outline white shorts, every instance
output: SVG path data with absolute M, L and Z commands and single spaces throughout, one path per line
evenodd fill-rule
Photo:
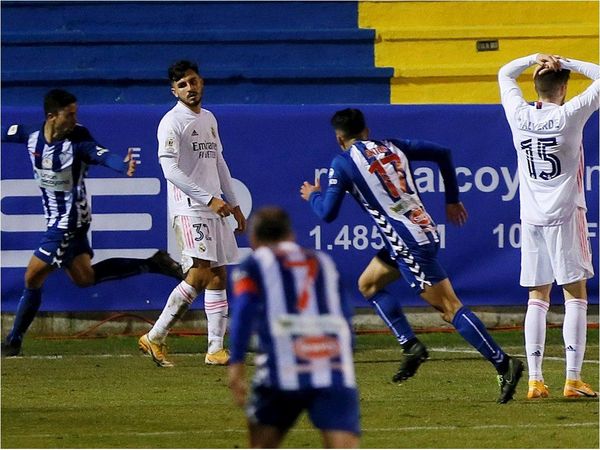
M 175 216 L 173 224 L 178 244 L 182 252 L 181 265 L 185 274 L 193 264 L 193 258 L 210 261 L 210 267 L 217 267 L 238 263 L 238 249 L 233 230 L 225 218 L 206 218 L 187 216 Z
M 526 287 L 533 287 L 551 284 L 555 281 L 560 286 L 593 277 L 594 273 L 592 264 L 591 249 L 585 212 L 581 209 L 577 209 L 573 216 L 567 221 L 560 225 L 552 226 L 541 226 L 522 223 L 521 234 L 521 268 L 520 285 Z

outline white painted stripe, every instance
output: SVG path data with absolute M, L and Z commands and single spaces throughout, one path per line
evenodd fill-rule
M 398 432 L 448 430 L 469 430 L 492 429 L 534 429 L 546 428 L 553 429 L 591 427 L 597 428 L 598 422 L 559 423 L 555 424 L 537 423 L 519 424 L 507 424 L 469 425 L 427 426 L 393 427 L 383 428 L 361 428 L 362 433 Z M 11 438 L 50 438 L 59 436 L 63 437 L 68 436 L 80 436 L 84 437 L 91 436 L 163 436 L 187 434 L 210 434 L 217 433 L 222 436 L 225 433 L 247 433 L 247 428 L 229 428 L 209 429 L 205 428 L 203 429 L 193 429 L 165 431 L 145 432 L 132 432 L 106 431 L 90 433 L 84 433 L 80 432 L 72 433 L 64 433 L 58 432 L 53 434 L 43 433 L 11 434 Z M 290 432 L 300 432 L 315 431 L 315 428 L 305 428 L 295 427 Z

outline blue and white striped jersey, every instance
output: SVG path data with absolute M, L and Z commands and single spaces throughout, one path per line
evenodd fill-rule
M 88 165 L 100 164 L 111 168 L 122 173 L 126 172 L 127 166 L 122 157 L 113 154 L 107 149 L 97 144 L 87 129 L 78 124 L 64 140 L 48 143 L 44 137 L 43 123 L 41 127 L 30 129 L 21 125 L 12 125 L 2 132 L 2 140 L 9 142 L 26 143 L 33 169 L 34 177 L 41 190 L 47 228 L 75 229 L 91 222 L 91 211 L 86 196 L 86 189 L 84 179 L 87 174 Z
M 256 384 L 283 390 L 297 390 L 332 387 L 356 387 L 352 354 L 351 307 L 341 293 L 338 273 L 332 259 L 323 253 L 307 250 L 290 241 L 280 243 L 273 247 L 260 247 L 240 265 L 234 275 L 235 284 L 231 328 L 231 363 L 243 362 L 251 332 L 257 331 L 259 346 L 255 360 L 256 368 L 254 380 Z
M 434 161 L 438 163 L 445 183 L 446 203 L 458 203 L 458 187 L 449 149 L 440 146 L 431 142 L 412 140 L 366 140 L 355 142 L 349 150 L 337 156 L 333 159 L 329 173 L 328 187 L 324 193 L 316 192 L 311 195 L 309 201 L 313 210 L 325 221 L 330 222 L 336 218 L 346 192 L 350 192 L 365 211 L 373 217 L 390 249 L 394 246 L 390 239 L 390 233 L 394 234 L 396 240 L 423 245 L 439 241 L 435 223 L 426 210 L 420 198 L 412 176 L 409 163 L 415 160 Z

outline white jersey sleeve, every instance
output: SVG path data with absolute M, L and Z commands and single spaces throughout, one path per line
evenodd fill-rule
M 180 123 L 172 119 L 172 115 L 168 114 L 161 121 L 158 128 L 157 134 L 159 150 L 158 151 L 160 164 L 166 179 L 172 183 L 189 197 L 202 204 L 207 205 L 214 196 L 200 187 L 187 175 L 179 168 L 179 154 L 181 142 L 181 128 Z
M 533 54 L 528 56 L 516 59 L 503 66 L 499 71 L 498 75 L 498 79 L 500 90 L 501 101 L 509 122 L 513 119 L 515 113 L 519 107 L 527 104 L 524 98 L 521 90 L 516 80 L 522 72 L 531 66 L 536 63 L 537 54 Z
M 223 147 L 221 142 L 216 119 L 213 114 L 212 117 L 216 134 L 216 139 L 220 150 L 217 155 L 217 169 L 222 191 L 225 196 L 228 203 L 231 207 L 235 207 L 239 205 L 239 203 L 234 192 L 232 178 L 227 164 L 223 156 Z
M 573 71 L 581 73 L 594 81 L 584 92 L 571 99 L 564 105 L 567 116 L 583 122 L 585 122 L 599 106 L 600 86 L 600 66 L 595 64 L 571 59 L 572 60 L 561 60 L 561 67 Z

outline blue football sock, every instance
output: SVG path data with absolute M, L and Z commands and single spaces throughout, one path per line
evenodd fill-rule
M 24 335 L 34 319 L 41 304 L 41 289 L 31 289 L 25 288 L 18 304 L 13 327 L 6 339 L 7 343 L 13 345 L 20 346 Z
M 500 373 L 504 371 L 508 359 L 506 355 L 497 343 L 493 339 L 479 318 L 468 308 L 465 305 L 456 312 L 452 322 L 459 334 L 481 354 L 485 358 L 493 364 Z
M 93 265 L 92 268 L 94 270 L 95 284 L 97 284 L 105 281 L 121 279 L 141 274 L 150 272 L 151 270 L 150 264 L 148 259 L 122 258 L 109 258 Z
M 403 312 L 399 301 L 393 297 L 390 293 L 384 290 L 380 290 L 373 297 L 369 299 L 373 304 L 379 316 L 383 319 L 386 324 L 393 332 L 400 344 L 403 345 L 412 339 L 415 339 L 415 335 Z

